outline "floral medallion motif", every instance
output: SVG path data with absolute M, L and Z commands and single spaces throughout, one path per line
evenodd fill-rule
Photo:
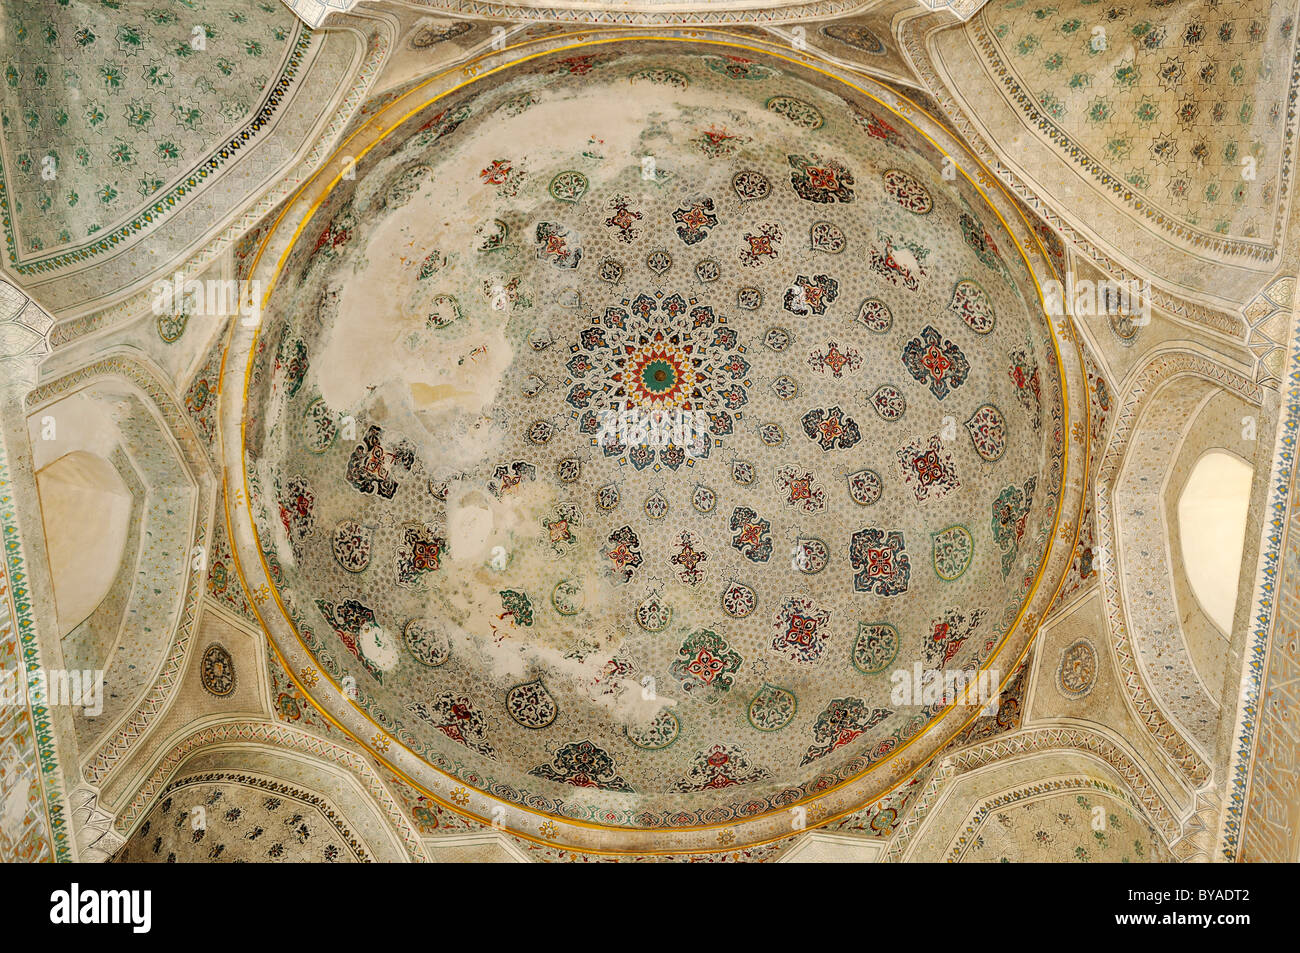
M 635 613 L 635 617 L 639 626 L 648 632 L 660 632 L 667 628 L 672 619 L 673 611 L 671 607 L 664 602 L 658 593 L 654 593 L 639 604 Z
M 828 305 L 837 299 L 839 291 L 839 284 L 837 280 L 825 274 L 818 274 L 811 277 L 801 275 L 797 276 L 794 285 L 786 290 L 783 305 L 786 310 L 799 316 L 816 315 L 824 315 Z
M 1028 414 L 1035 430 L 1040 427 L 1041 405 L 1042 397 L 1040 373 L 1037 364 L 1030 358 L 1028 350 L 1024 348 L 1017 348 L 1009 353 L 1011 364 L 1009 371 L 1010 378 L 1015 386 L 1017 398 Z
M 557 704 L 541 679 L 537 679 L 512 687 L 506 694 L 506 711 L 515 722 L 523 727 L 534 730 L 546 728 L 554 722 L 559 712 Z
M 952 581 L 964 574 L 972 562 L 974 551 L 974 543 L 970 532 L 963 526 L 955 524 L 932 535 L 933 551 L 933 564 L 936 575 L 946 581 Z
M 315 495 L 305 478 L 298 477 L 289 481 L 280 500 L 280 515 L 282 524 L 291 541 L 300 542 L 309 538 L 313 535 L 315 523 L 314 517 Z
M 769 732 L 778 731 L 788 725 L 794 718 L 797 708 L 797 697 L 790 691 L 765 682 L 752 699 L 748 708 L 748 716 L 750 724 L 759 731 Z
M 814 537 L 799 537 L 795 541 L 791 551 L 792 567 L 806 575 L 815 575 L 825 570 L 830 561 L 830 550 L 824 540 Z
M 739 257 L 742 264 L 752 267 L 760 265 L 766 261 L 776 261 L 779 257 L 779 247 L 782 237 L 780 227 L 771 223 L 763 223 L 756 232 L 747 232 L 742 236 L 746 245 L 741 251 Z M 759 296 L 761 303 L 761 292 Z
M 977 219 L 967 213 L 963 213 L 960 217 L 959 222 L 963 236 L 967 244 L 985 265 L 995 271 L 1001 271 L 1001 262 L 996 244 L 990 234 Z
M 364 571 L 368 567 L 371 560 L 373 535 L 373 529 L 349 518 L 340 522 L 335 527 L 332 538 L 332 550 L 335 558 L 340 566 L 349 572 L 355 573 Z
M 757 596 L 752 587 L 740 582 L 734 582 L 723 591 L 721 599 L 723 610 L 730 616 L 734 618 L 743 618 L 752 614 L 757 605 Z
M 589 181 L 585 175 L 576 171 L 568 170 L 555 175 L 551 180 L 548 186 L 548 191 L 551 196 L 558 201 L 574 203 L 579 201 L 589 188 Z
M 943 338 L 936 329 L 927 325 L 918 338 L 914 338 L 904 348 L 901 361 L 915 380 L 927 386 L 936 399 L 943 400 L 952 391 L 964 383 L 970 371 L 970 365 L 963 352 L 952 342 Z
M 892 625 L 884 622 L 859 622 L 858 635 L 852 651 L 852 662 L 855 668 L 867 675 L 877 675 L 886 671 L 897 657 L 900 645 L 899 631 Z
M 318 399 L 309 404 L 304 414 L 304 429 L 307 449 L 314 454 L 323 454 L 332 447 L 338 433 L 338 424 L 323 400 Z
M 550 222 L 540 222 L 535 229 L 535 254 L 538 259 L 561 269 L 576 269 L 582 258 L 583 253 L 580 237 L 565 226 Z
M 880 499 L 883 489 L 883 485 L 879 474 L 870 469 L 863 469 L 850 474 L 846 477 L 850 499 L 858 505 L 867 506 L 875 503 Z
M 671 711 L 664 709 L 657 713 L 648 723 L 629 723 L 624 729 L 627 738 L 634 745 L 644 750 L 656 751 L 669 747 L 679 736 L 681 729 L 679 720 Z
M 965 424 L 976 452 L 984 461 L 993 462 L 1001 458 L 1006 451 L 1007 439 L 1004 417 L 999 409 L 991 404 L 984 404 L 977 408 Z
M 1076 699 L 1084 697 L 1091 692 L 1096 682 L 1098 671 L 1098 659 L 1096 650 L 1088 639 L 1082 638 L 1073 642 L 1063 650 L 1057 673 L 1057 687 L 1067 698 Z
M 834 449 L 846 450 L 857 444 L 861 438 L 861 432 L 856 422 L 842 411 L 839 406 L 824 409 L 816 408 L 807 412 L 801 419 L 802 428 L 806 436 L 817 443 L 823 451 L 828 452 Z
M 1037 481 L 1032 476 L 1020 487 L 1012 485 L 1005 487 L 993 502 L 991 524 L 993 537 L 1001 552 L 1002 575 L 1007 576 L 1010 572 L 1026 532 L 1026 526 Z
M 672 216 L 678 237 L 688 246 L 697 244 L 707 237 L 710 230 L 719 223 L 714 211 L 715 207 L 713 199 L 709 197 L 702 197 L 694 201 L 683 205 L 674 211 Z
M 829 371 L 834 378 L 841 378 L 844 373 L 858 370 L 863 362 L 860 354 L 855 348 L 847 347 L 842 350 L 836 341 L 828 340 L 824 348 L 812 351 L 807 362 L 813 369 L 823 373 Z
M 853 23 L 832 23 L 821 28 L 822 34 L 861 51 L 874 55 L 883 55 L 888 52 L 885 45 L 873 31 L 859 24 Z
M 877 528 L 866 528 L 853 535 L 850 547 L 850 562 L 855 573 L 854 586 L 858 592 L 873 592 L 882 596 L 891 596 L 901 594 L 907 590 L 910 576 L 910 561 L 905 551 L 905 541 L 902 533 L 897 531 L 887 532 Z
M 813 728 L 814 743 L 809 748 L 801 761 L 803 765 L 809 764 L 852 742 L 893 713 L 889 709 L 872 708 L 861 699 L 850 697 L 834 699 L 818 717 Z
M 968 612 L 960 608 L 952 607 L 943 611 L 940 617 L 931 621 L 930 632 L 925 642 L 924 655 L 926 663 L 932 668 L 943 668 L 953 659 L 966 641 L 980 625 L 987 611 L 979 607 Z
M 694 297 L 658 292 L 625 299 L 617 307 L 609 307 L 580 333 L 565 367 L 568 371 L 566 404 L 578 415 L 580 432 L 596 438 L 605 457 L 626 455 L 634 467 L 677 470 L 688 460 L 707 456 L 714 441 L 732 433 L 736 414 L 749 400 L 749 364 L 737 333 L 720 320 L 711 306 Z M 665 439 L 652 446 L 653 433 L 638 436 L 609 431 L 604 415 L 629 409 L 670 416 L 680 412 L 707 416 L 708 433 L 691 433 L 689 445 L 677 446 L 668 427 Z
M 788 155 L 788 161 L 792 168 L 791 183 L 797 195 L 802 199 L 821 204 L 830 204 L 835 202 L 848 203 L 854 200 L 854 176 L 841 162 L 813 155 Z
M 869 298 L 864 300 L 860 306 L 856 319 L 858 323 L 874 333 L 882 334 L 888 332 L 893 324 L 893 314 L 887 305 L 879 298 Z
M 705 570 L 702 565 L 708 558 L 707 553 L 697 547 L 695 537 L 689 532 L 683 532 L 678 538 L 676 553 L 668 561 L 677 568 L 676 576 L 684 584 L 691 587 L 699 585 L 705 580 Z
M 952 455 L 942 446 L 938 434 L 933 434 L 928 437 L 916 437 L 897 451 L 896 456 L 905 485 L 911 488 L 918 502 L 938 500 L 960 487 L 961 483 L 957 475 Z
M 696 755 L 688 772 L 674 784 L 674 790 L 681 792 L 693 792 L 713 790 L 737 785 L 748 784 L 767 779 L 770 773 L 764 768 L 753 763 L 744 749 L 728 744 L 717 744 Z
M 889 169 L 882 176 L 885 192 L 907 211 L 919 215 L 927 214 L 935 207 L 929 191 L 913 176 L 899 169 Z
M 781 488 L 789 505 L 810 515 L 822 512 L 826 506 L 826 495 L 824 489 L 814 479 L 812 473 L 797 466 L 787 465 L 776 470 L 775 479 L 776 485 Z
M 442 560 L 446 554 L 448 546 L 446 538 L 431 524 L 408 523 L 402 526 L 399 546 L 395 557 L 397 585 L 413 589 L 423 588 L 426 582 L 425 576 L 440 569 Z
M 728 525 L 733 534 L 732 541 L 733 547 L 749 560 L 758 563 L 765 562 L 770 558 L 773 547 L 770 522 L 762 518 L 753 510 L 748 507 L 735 507 Z
M 414 464 L 414 448 L 403 440 L 392 450 L 386 450 L 382 441 L 382 428 L 372 425 L 368 429 L 362 443 L 354 448 L 347 465 L 346 478 L 349 483 L 362 493 L 374 493 L 385 499 L 392 499 L 398 487 L 394 472 L 396 468 L 409 471 Z
M 775 634 L 770 642 L 773 651 L 793 662 L 808 664 L 815 663 L 822 657 L 827 639 L 830 616 L 829 611 L 817 607 L 809 600 L 797 597 L 790 597 L 778 608 L 774 620 Z
M 768 110 L 784 117 L 799 127 L 810 131 L 820 129 L 825 123 L 824 117 L 818 109 L 805 101 L 788 95 L 778 95 L 768 99 L 765 105 Z
M 883 384 L 869 397 L 869 404 L 881 418 L 887 421 L 896 421 L 902 418 L 906 410 L 906 401 L 903 394 L 895 386 L 888 384 Z
M 640 550 L 640 539 L 630 526 L 625 525 L 608 536 L 609 547 L 604 554 L 611 563 L 607 570 L 614 583 L 625 584 L 631 580 L 636 569 L 642 565 L 643 560 Z
M 571 579 L 564 579 L 555 584 L 551 593 L 551 603 L 556 612 L 563 617 L 570 617 L 578 615 L 585 608 L 586 596 L 585 590 L 579 582 Z
M 233 694 L 236 684 L 235 670 L 232 656 L 226 648 L 219 643 L 213 642 L 206 648 L 201 659 L 200 674 L 200 681 L 205 690 L 218 697 L 225 697 Z
M 382 683 L 385 665 L 391 666 L 392 658 L 381 628 L 377 625 L 374 610 L 354 599 L 348 599 L 335 605 L 324 600 L 317 600 L 316 605 L 322 616 L 329 623 L 348 652 L 362 664 L 370 676 Z
M 442 666 L 450 657 L 450 644 L 443 626 L 435 620 L 417 618 L 409 621 L 403 629 L 403 640 L 414 659 L 423 665 L 434 667 Z
M 699 630 L 686 637 L 678 651 L 677 659 L 670 665 L 670 670 L 685 692 L 703 697 L 707 701 L 713 702 L 732 687 L 735 675 L 744 660 L 720 635 L 708 630 Z
M 771 184 L 767 177 L 759 172 L 751 170 L 744 170 L 735 174 L 731 181 L 733 190 L 742 202 L 759 200 L 767 197 L 771 191 Z
M 992 332 L 996 324 L 994 311 L 986 293 L 981 285 L 970 279 L 961 279 L 954 287 L 948 309 L 963 321 L 972 330 L 979 334 L 988 334 Z

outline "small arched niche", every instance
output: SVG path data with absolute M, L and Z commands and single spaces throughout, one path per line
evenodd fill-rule
M 1247 462 L 1235 454 L 1224 450 L 1209 450 L 1196 461 L 1178 498 L 1177 510 L 1183 566 L 1193 594 L 1210 620 L 1225 634 L 1231 631 L 1238 588 L 1253 470 Z
M 60 636 L 66 635 L 90 615 L 108 593 L 117 576 L 128 540 L 133 501 L 129 488 L 113 464 L 100 455 L 80 450 L 69 452 L 41 468 L 36 475 Z

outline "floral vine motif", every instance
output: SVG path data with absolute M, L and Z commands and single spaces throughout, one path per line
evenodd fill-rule
M 732 532 L 736 534 L 732 540 L 733 547 L 752 562 L 765 562 L 770 558 L 773 548 L 773 541 L 770 533 L 771 525 L 768 520 L 760 518 L 756 512 L 748 507 L 735 507 L 729 525 Z
M 801 199 L 821 204 L 827 204 L 835 202 L 850 203 L 854 198 L 853 186 L 854 176 L 841 162 L 832 159 L 826 160 L 817 155 L 789 155 L 788 160 L 792 168 L 791 184 Z
M 801 765 L 806 765 L 853 741 L 893 713 L 890 709 L 871 708 L 861 699 L 850 697 L 834 699 L 818 717 L 813 728 L 815 742 L 801 760 Z
M 631 786 L 617 773 L 614 759 L 603 749 L 588 740 L 566 744 L 559 749 L 550 763 L 537 766 L 530 770 L 531 775 L 560 783 L 581 787 L 625 793 L 633 793 Z
M 977 608 L 968 614 L 958 607 L 951 607 L 944 610 L 940 617 L 931 621 L 931 631 L 924 647 L 924 654 L 927 665 L 932 668 L 944 668 L 954 657 L 969 637 L 979 626 L 988 612 L 985 608 Z
M 393 477 L 392 469 L 396 464 L 408 471 L 414 466 L 415 459 L 413 446 L 403 440 L 393 452 L 385 451 L 382 442 L 382 428 L 377 425 L 370 425 L 361 444 L 356 446 L 349 459 L 346 471 L 346 481 L 363 493 L 376 493 L 384 499 L 393 499 L 399 484 Z
M 639 538 L 628 524 L 610 534 L 607 541 L 613 546 L 605 554 L 613 563 L 609 571 L 615 582 L 619 584 L 630 582 L 636 569 L 642 565 L 643 558 L 640 552 Z
M 912 339 L 904 348 L 901 360 L 913 378 L 928 387 L 935 398 L 941 401 L 965 382 L 970 370 L 970 365 L 963 353 L 952 341 L 943 338 L 935 328 L 926 325 L 919 337 Z
M 1004 577 L 1009 574 L 1026 531 L 1026 525 L 1036 485 L 1036 477 L 1031 477 L 1024 483 L 1023 488 L 1012 485 L 1005 487 L 993 502 L 991 526 L 994 539 L 1001 551 L 1001 566 Z
M 898 595 L 907 590 L 910 576 L 910 561 L 905 552 L 904 535 L 898 531 L 889 532 L 876 528 L 866 528 L 853 535 L 850 547 L 850 561 L 855 573 L 854 581 L 856 592 L 873 592 L 882 596 Z
M 828 452 L 834 448 L 849 449 L 858 443 L 861 438 L 861 432 L 856 422 L 844 414 L 840 407 L 836 406 L 825 410 L 815 409 L 808 411 L 801 420 L 802 427 L 806 435 L 820 445 L 823 451 Z
M 709 702 L 716 701 L 733 686 L 735 674 L 743 662 L 742 656 L 731 647 L 724 638 L 709 630 L 699 630 L 686 637 L 679 649 L 677 659 L 670 665 L 670 671 L 686 693 L 699 695 Z
M 707 750 L 698 753 L 686 775 L 675 782 L 673 790 L 684 793 L 714 790 L 766 780 L 770 773 L 763 767 L 753 764 L 745 751 L 737 746 L 728 744 L 716 744 Z
M 486 736 L 487 721 L 482 711 L 477 708 L 468 697 L 448 692 L 440 692 L 431 703 L 418 702 L 408 706 L 408 711 L 440 731 L 449 738 L 483 755 L 495 758 L 497 753 Z
M 677 224 L 676 233 L 687 246 L 696 244 L 706 238 L 710 230 L 719 223 L 714 211 L 715 205 L 712 197 L 704 197 L 692 202 L 688 202 L 674 211 L 672 217 Z

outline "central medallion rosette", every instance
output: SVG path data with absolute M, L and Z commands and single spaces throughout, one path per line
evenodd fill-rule
M 677 294 L 658 292 L 624 300 L 595 317 L 571 347 L 567 401 L 582 433 L 593 437 L 610 431 L 609 415 L 636 415 L 668 425 L 675 415 L 688 414 L 704 432 L 679 444 L 671 440 L 632 441 L 620 430 L 616 438 L 599 440 L 606 457 L 623 456 L 639 470 L 653 463 L 676 471 L 688 458 L 706 457 L 711 446 L 733 432 L 742 407 L 748 402 L 749 368 L 737 331 L 708 304 Z

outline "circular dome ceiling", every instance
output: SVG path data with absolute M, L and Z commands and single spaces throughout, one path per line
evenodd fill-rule
M 874 770 L 907 746 L 933 751 L 950 736 L 926 730 L 950 705 L 891 696 L 900 672 L 994 668 L 1006 679 L 1024 641 L 1003 655 L 1004 642 L 1037 582 L 1057 520 L 1063 472 L 1063 384 L 1055 348 L 1027 264 L 991 206 L 926 137 L 876 100 L 790 62 L 722 47 L 640 42 L 535 58 L 440 98 L 381 140 L 305 222 L 279 271 L 252 359 L 244 454 L 258 544 L 301 644 L 363 714 L 403 748 L 465 787 L 528 810 L 615 828 L 695 828 L 764 815 Z

